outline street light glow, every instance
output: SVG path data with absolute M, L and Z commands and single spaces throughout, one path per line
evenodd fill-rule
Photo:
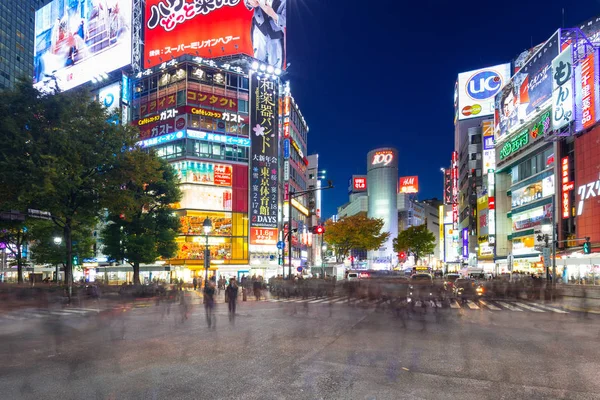
M 54 239 L 53 240 L 55 244 L 60 245 L 62 242 L 62 238 L 60 237 L 54 237 Z

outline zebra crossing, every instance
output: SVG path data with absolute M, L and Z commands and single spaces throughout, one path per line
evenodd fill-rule
M 469 300 L 463 303 L 454 300 L 449 303 L 449 308 L 454 310 L 483 311 L 499 312 L 503 311 L 516 312 L 523 312 L 546 313 L 568 314 L 569 312 L 557 307 L 524 300 L 479 300 L 477 301 Z M 335 297 L 315 298 L 314 297 L 305 299 L 299 298 L 270 298 L 265 301 L 275 303 L 286 303 L 316 305 L 348 305 L 346 304 L 365 306 L 378 306 L 387 302 L 379 299 L 352 299 L 349 304 L 347 296 L 333 296 Z M 434 308 L 448 308 L 448 304 L 444 307 L 440 301 L 435 301 L 431 302 L 427 302 L 427 307 Z
M 15 321 L 36 320 L 60 318 L 78 317 L 87 316 L 91 314 L 98 314 L 101 310 L 90 308 L 72 308 L 50 309 L 37 308 L 33 309 L 29 308 L 30 309 L 24 309 L 16 310 L 5 313 L 0 313 L 0 321 Z

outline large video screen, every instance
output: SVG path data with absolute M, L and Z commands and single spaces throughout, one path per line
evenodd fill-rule
M 212 58 L 237 54 L 245 54 L 278 68 L 285 69 L 286 9 L 286 0 L 146 0 L 145 17 L 144 59 L 143 64 L 144 68 L 149 68 L 186 54 L 207 58 Z
M 132 0 L 54 0 L 36 12 L 34 56 L 34 85 L 41 90 L 50 90 L 56 87 L 63 91 L 70 89 L 122 67 L 130 64 L 132 51 L 131 28 Z

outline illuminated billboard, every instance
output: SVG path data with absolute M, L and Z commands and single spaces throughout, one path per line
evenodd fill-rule
M 496 140 L 516 130 L 537 113 L 551 103 L 553 86 L 552 71 L 552 63 L 555 57 L 559 55 L 560 49 L 558 31 L 534 54 L 512 78 L 510 82 L 495 96 L 495 128 Z
M 229 188 L 225 188 L 214 186 L 208 186 L 188 184 L 181 184 L 180 188 L 182 192 L 182 199 L 176 208 L 181 209 L 205 210 L 224 211 L 232 211 L 232 190 Z
M 456 95 L 458 120 L 463 120 L 478 117 L 493 115 L 494 111 L 494 97 L 510 79 L 510 65 L 509 63 L 476 70 L 459 74 L 456 89 Z
M 217 164 L 209 162 L 199 161 L 182 161 L 184 162 L 173 163 L 172 165 L 177 172 L 181 183 L 195 183 L 209 185 L 223 186 L 232 187 L 232 166 L 225 164 Z
M 367 190 L 367 177 L 365 176 L 361 176 L 353 175 L 350 182 L 351 183 L 349 193 L 363 192 Z
M 144 68 L 150 68 L 186 54 L 207 58 L 211 58 L 239 54 L 246 54 L 277 68 L 285 69 L 286 7 L 286 0 L 146 0 L 144 29 L 145 33 Z
M 405 177 L 401 177 L 399 178 L 399 182 L 398 189 L 399 193 L 418 193 L 419 189 L 418 178 L 418 176 L 409 176 Z
M 34 86 L 41 90 L 51 90 L 55 88 L 55 82 L 59 89 L 64 91 L 85 83 L 131 63 L 132 46 L 131 31 L 132 0 L 75 1 L 55 0 L 37 11 L 35 15 L 34 70 Z

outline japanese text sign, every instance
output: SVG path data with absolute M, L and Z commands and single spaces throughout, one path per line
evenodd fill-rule
M 256 7 L 247 0 L 146 0 L 144 27 L 145 42 L 144 51 L 144 68 L 150 68 L 172 58 L 176 58 L 187 54 L 207 58 L 212 58 L 238 54 L 245 54 L 280 68 L 284 68 L 286 21 L 286 0 L 278 0 L 258 1 Z M 264 7 L 268 5 L 274 15 L 267 14 Z
M 580 131 L 588 129 L 596 123 L 599 115 L 598 108 L 599 104 L 598 93 L 598 52 L 595 50 L 580 61 L 575 74 L 576 102 L 576 131 Z
M 557 130 L 567 125 L 572 121 L 574 116 L 573 109 L 574 98 L 573 93 L 573 78 L 572 46 L 570 45 L 552 61 L 553 76 L 552 125 L 553 129 Z
M 256 73 L 252 73 L 250 80 L 251 105 L 250 110 L 251 142 L 250 181 L 250 228 L 277 228 L 278 202 L 278 148 L 279 144 L 278 131 L 278 112 L 277 108 L 278 100 L 278 92 L 277 82 L 264 76 L 260 76 Z

